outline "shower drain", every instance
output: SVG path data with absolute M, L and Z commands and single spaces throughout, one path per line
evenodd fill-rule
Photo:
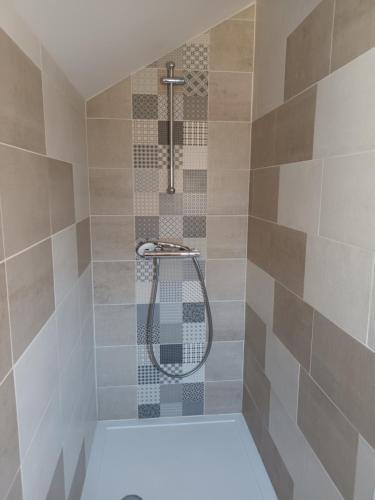
M 140 496 L 136 495 L 128 495 L 124 497 L 120 500 L 143 500 Z

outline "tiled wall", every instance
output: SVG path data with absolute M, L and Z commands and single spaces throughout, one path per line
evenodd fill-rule
M 242 387 L 247 226 L 254 17 L 254 8 L 250 7 L 88 101 L 87 116 L 91 209 L 92 247 L 93 252 L 97 374 L 99 415 L 101 419 L 213 413 L 240 411 L 242 402 Z M 143 238 L 157 238 L 185 243 L 202 250 L 201 267 L 205 272 L 212 309 L 215 333 L 213 349 L 205 368 L 180 383 L 159 374 L 150 363 L 145 344 L 145 324 L 152 277 L 152 263 L 135 259 L 135 244 Z M 159 295 L 155 317 L 155 350 L 166 370 L 186 371 L 199 362 L 204 350 L 204 303 L 191 262 L 163 262 Z M 159 81 L 166 72 L 165 65 L 170 59 L 176 63 L 176 74 L 182 74 L 187 80 L 186 86 L 176 88 L 175 103 L 176 169 L 176 195 L 167 194 L 168 179 L 167 90 Z
M 88 196 L 88 177 L 86 157 L 85 104 L 14 10 L 11 2 L 1 2 L 0 57 L 2 69 L 0 84 L 0 500 L 79 500 L 96 417 L 93 335 L 92 290 Z
M 375 485 L 375 354 L 373 277 L 374 268 L 375 172 L 374 168 L 375 40 L 375 5 L 373 1 L 331 0 L 287 1 L 259 0 L 257 7 L 257 26 L 254 83 L 254 119 L 252 131 L 251 186 L 248 248 L 244 412 L 280 499 L 340 499 L 373 500 Z

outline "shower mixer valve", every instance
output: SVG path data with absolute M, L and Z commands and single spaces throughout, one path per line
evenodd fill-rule
M 138 255 L 143 258 L 163 258 L 167 257 L 176 258 L 185 258 L 200 257 L 200 250 L 190 248 L 190 247 L 178 244 L 160 241 L 144 241 L 139 244 L 136 250 L 137 254 Z

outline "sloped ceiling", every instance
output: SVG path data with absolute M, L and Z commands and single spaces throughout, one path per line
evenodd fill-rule
M 60 66 L 79 92 L 86 98 L 90 97 L 177 47 L 190 38 L 208 29 L 227 17 L 250 4 L 252 0 L 15 0 L 16 8 Z

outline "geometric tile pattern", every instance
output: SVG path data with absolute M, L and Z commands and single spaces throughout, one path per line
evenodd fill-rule
M 132 76 L 134 197 L 136 239 L 157 238 L 194 245 L 202 249 L 206 247 L 207 180 L 208 48 L 208 35 L 202 35 Z M 173 260 L 161 261 L 158 291 L 154 313 L 152 337 L 156 358 L 169 373 L 181 374 L 194 368 L 204 354 L 206 338 L 206 317 L 201 288 L 192 261 Z M 151 363 L 146 344 L 146 326 L 148 307 L 154 273 L 153 263 L 139 259 L 136 263 L 137 339 L 138 386 L 137 390 L 138 414 L 140 418 L 183 415 L 194 415 L 203 413 L 205 369 L 201 369 L 189 377 L 180 380 L 158 372 Z M 173 59 L 177 69 L 175 74 L 186 78 L 186 85 L 175 88 L 174 104 L 175 166 L 175 183 L 176 193 L 172 195 L 166 192 L 168 184 L 170 151 L 169 146 L 169 114 L 167 88 L 159 82 L 166 74 L 165 63 Z M 204 273 L 204 259 L 199 263 Z

